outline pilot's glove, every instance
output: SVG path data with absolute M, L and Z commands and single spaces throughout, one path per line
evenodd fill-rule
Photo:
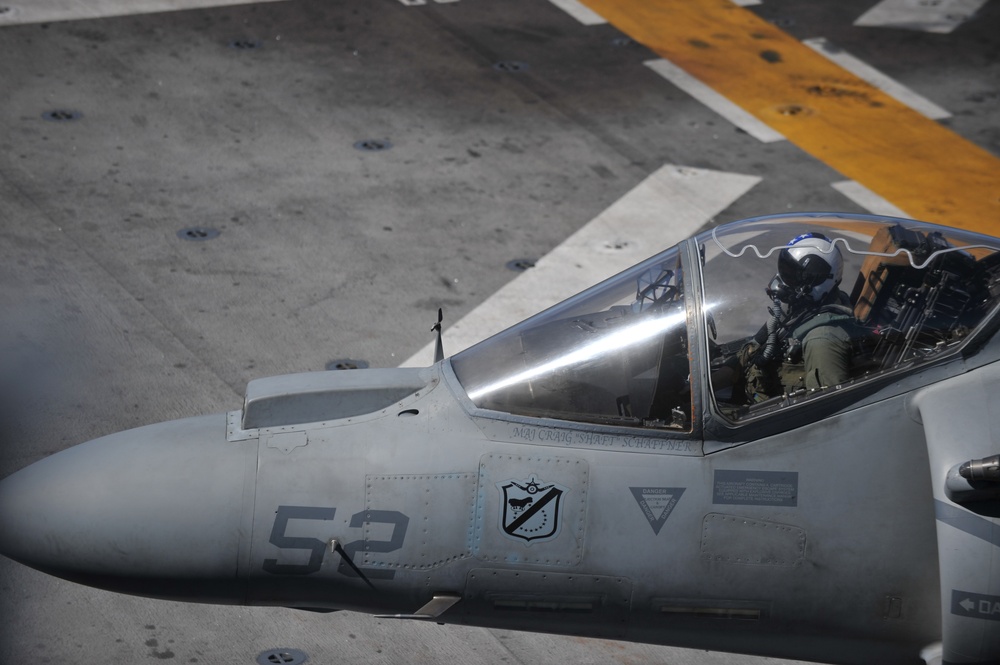
M 796 364 L 802 362 L 803 356 L 803 350 L 801 342 L 797 339 L 791 337 L 787 342 L 783 356 L 787 362 Z

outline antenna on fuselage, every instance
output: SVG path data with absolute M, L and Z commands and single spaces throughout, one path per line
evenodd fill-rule
M 431 330 L 437 333 L 434 358 L 434 365 L 444 359 L 442 332 L 443 309 L 439 307 L 437 323 L 433 326 Z

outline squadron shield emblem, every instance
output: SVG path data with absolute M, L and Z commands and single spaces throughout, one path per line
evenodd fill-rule
M 561 527 L 560 515 L 563 497 L 568 488 L 552 483 L 541 482 L 532 476 L 526 480 L 509 480 L 495 483 L 501 494 L 500 529 L 508 537 L 529 543 L 549 541 L 557 537 Z

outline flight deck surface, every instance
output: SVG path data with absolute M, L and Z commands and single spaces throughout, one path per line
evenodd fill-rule
M 439 3 L 292 0 L 128 15 L 56 14 L 33 18 L 12 2 L 0 16 L 0 55 L 5 63 L 0 162 L 0 477 L 79 442 L 151 422 L 238 409 L 249 379 L 353 365 L 384 367 L 423 362 L 438 307 L 444 308 L 448 354 L 585 285 L 715 223 L 790 210 L 897 211 L 934 222 L 911 198 L 887 199 L 865 184 L 866 141 L 853 147 L 850 169 L 752 122 L 737 124 L 655 51 L 635 41 L 624 22 L 591 23 L 549 2 L 474 0 Z M 313 663 L 671 662 L 689 664 L 775 662 L 765 659 L 599 640 L 276 609 L 192 605 L 121 596 L 64 582 L 3 559 L 0 563 L 0 662 L 131 663 L 146 661 L 252 663 L 269 648 L 297 648 Z M 944 112 L 924 121 L 985 156 L 987 188 L 958 189 L 953 196 L 976 198 L 985 218 L 965 220 L 976 231 L 1000 234 L 999 172 L 988 169 L 1000 153 L 1000 3 L 988 3 L 949 32 L 854 24 L 874 3 L 770 1 L 744 9 L 793 41 L 824 39 L 830 53 L 847 53 Z M 901 157 L 900 181 L 924 177 Z

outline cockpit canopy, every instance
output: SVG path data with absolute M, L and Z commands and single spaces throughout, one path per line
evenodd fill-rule
M 722 414 L 733 421 L 770 412 L 834 390 L 841 390 L 892 371 L 907 369 L 951 354 L 967 341 L 997 304 L 1000 241 L 978 234 L 911 221 L 870 216 L 802 215 L 759 218 L 729 225 L 701 234 L 696 240 L 703 257 L 704 315 L 710 323 L 708 343 L 714 402 Z M 821 303 L 778 302 L 784 313 L 785 328 L 775 363 L 776 382 L 761 394 L 751 395 L 749 386 L 722 386 L 719 369 L 729 366 L 745 371 L 750 354 L 767 345 L 765 328 L 776 307 L 772 287 L 788 248 L 806 233 L 827 238 L 832 263 L 842 261 L 842 279 Z M 843 357 L 844 369 L 835 379 L 809 382 L 809 334 L 809 317 L 817 320 L 839 318 L 838 326 L 849 338 Z M 830 312 L 844 312 L 847 316 L 831 317 Z
M 691 405 L 687 343 L 688 327 L 684 277 L 685 265 L 677 246 L 454 357 L 451 364 L 473 402 L 482 408 L 531 416 L 613 424 L 675 428 L 685 430 L 690 427 Z
M 975 338 L 1000 297 L 1000 240 L 965 231 L 905 220 L 863 215 L 803 214 L 761 217 L 715 228 L 664 252 L 453 357 L 452 366 L 471 400 L 480 408 L 527 416 L 691 432 L 701 391 L 721 416 L 733 424 L 947 356 Z M 827 240 L 805 243 L 820 248 L 816 263 L 842 266 L 840 282 L 822 290 L 822 301 L 776 301 L 775 284 L 781 284 L 779 262 L 792 241 L 810 234 Z M 839 320 L 845 347 L 845 370 L 830 384 L 804 381 L 803 341 L 792 334 L 813 327 L 801 323 L 818 314 Z M 745 378 L 748 359 L 758 363 L 762 348 L 774 346 L 769 362 L 774 374 L 771 387 L 750 395 Z M 769 338 L 767 326 L 771 318 L 782 332 Z M 807 353 L 811 338 L 803 334 Z

